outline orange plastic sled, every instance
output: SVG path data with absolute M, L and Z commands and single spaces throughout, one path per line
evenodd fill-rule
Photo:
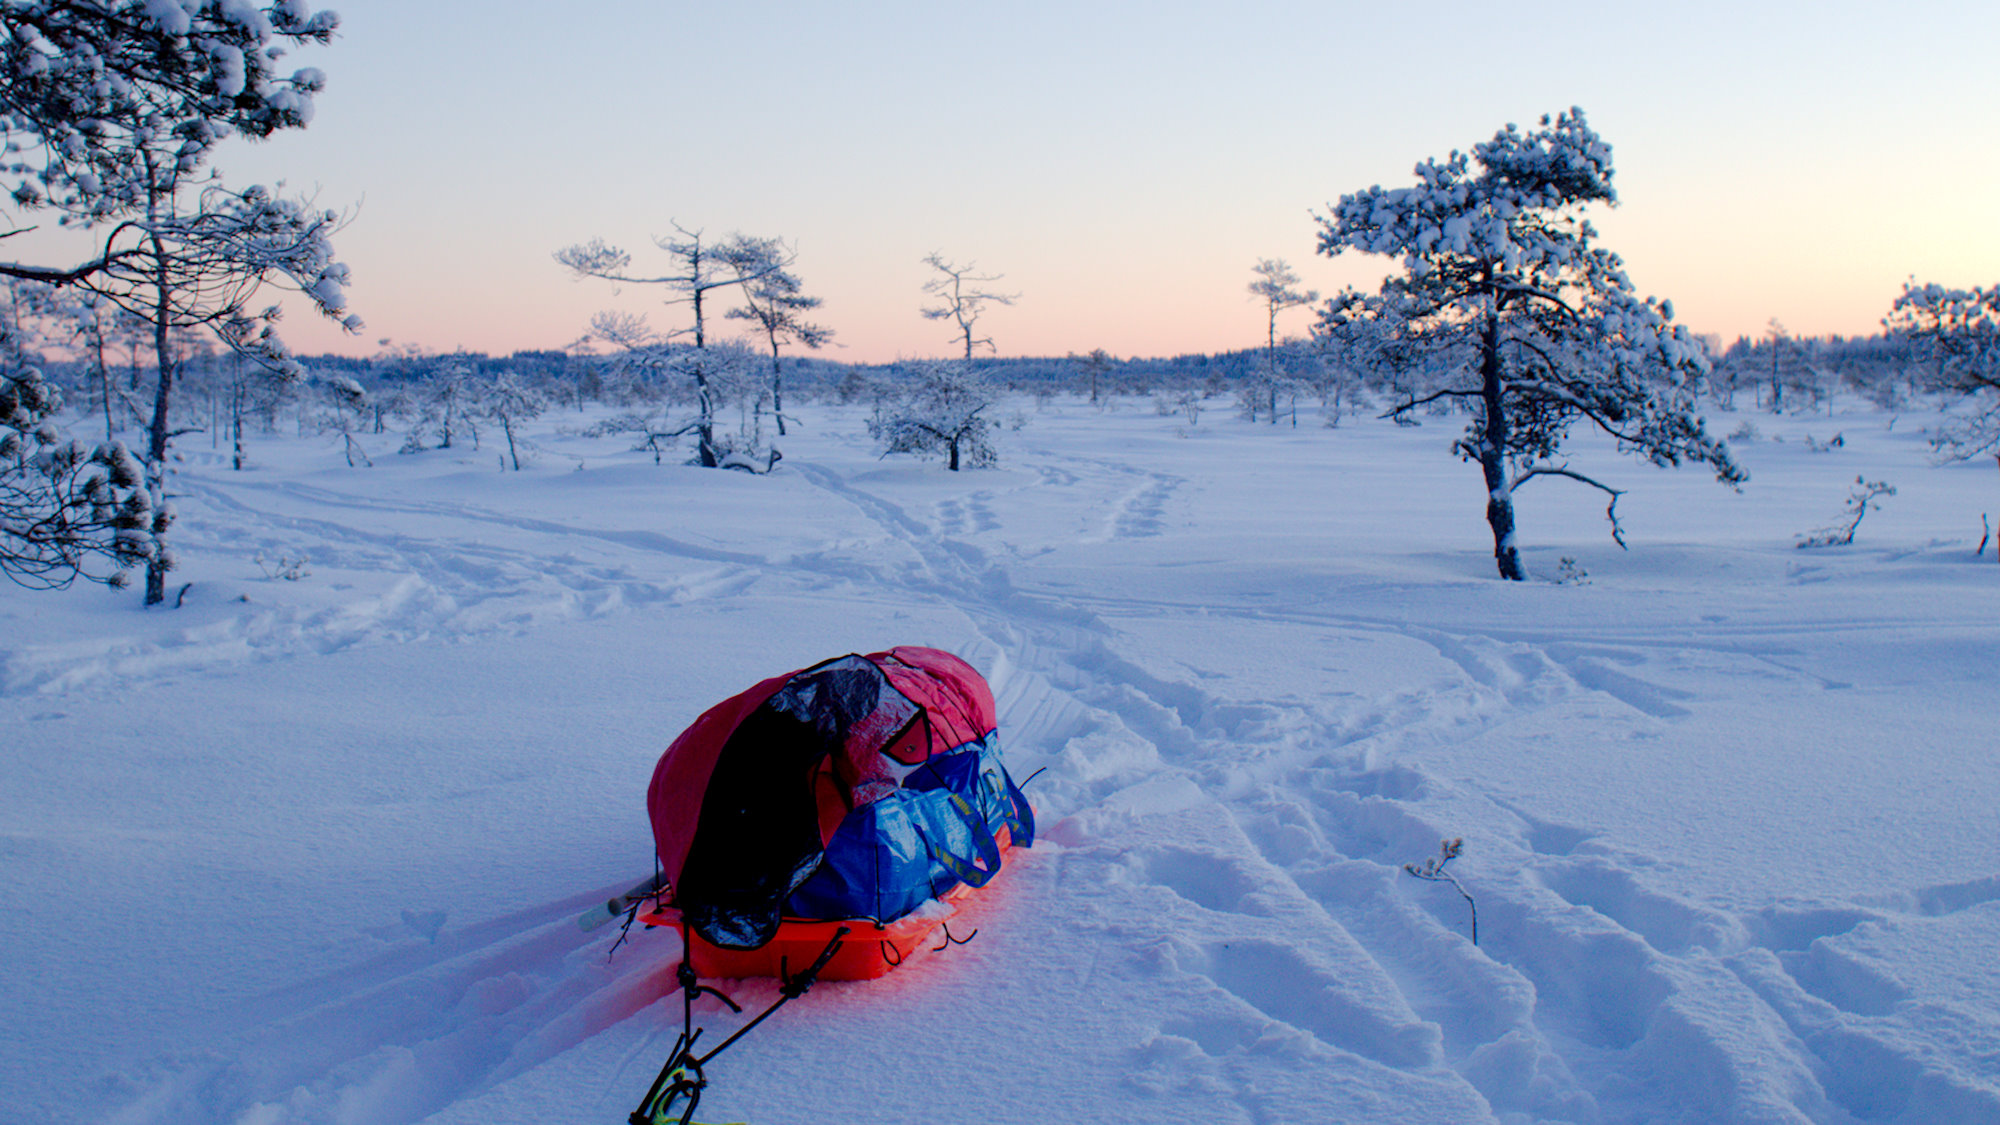
M 691 930 L 685 931 L 691 964 L 697 974 L 704 978 L 784 977 L 812 965 L 843 925 L 851 931 L 818 975 L 818 980 L 872 980 L 884 976 L 923 946 L 940 925 L 950 920 L 952 911 L 939 911 L 935 905 L 886 925 L 869 919 L 827 920 L 788 918 L 781 921 L 776 936 L 762 947 L 749 950 L 726 949 L 712 944 Z M 681 931 L 680 913 L 669 905 L 638 914 L 639 923 Z M 936 902 L 953 908 L 974 889 L 961 882 Z M 1003 855 L 1012 848 L 1008 832 L 1003 827 L 996 840 Z

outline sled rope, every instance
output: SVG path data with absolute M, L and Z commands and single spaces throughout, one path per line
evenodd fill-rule
M 703 1031 L 692 1026 L 692 1002 L 704 992 L 715 996 L 739 1014 L 743 1009 L 728 996 L 711 986 L 702 985 L 691 965 L 691 947 L 688 925 L 682 922 L 683 956 L 676 975 L 683 997 L 683 1027 L 668 1058 L 639 1105 L 628 1117 L 628 1125 L 697 1125 L 692 1118 L 707 1083 L 704 1066 L 788 1002 L 806 994 L 851 931 L 842 925 L 812 964 L 800 973 L 783 977 L 779 999 L 713 1049 L 697 1057 L 693 1048 Z

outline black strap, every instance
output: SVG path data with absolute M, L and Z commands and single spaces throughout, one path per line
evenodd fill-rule
M 849 927 L 842 925 L 814 962 L 799 974 L 785 978 L 781 985 L 779 999 L 710 1052 L 700 1057 L 697 1063 L 704 1064 L 740 1039 L 786 1003 L 804 994 L 815 982 L 817 977 L 841 946 L 850 931 Z

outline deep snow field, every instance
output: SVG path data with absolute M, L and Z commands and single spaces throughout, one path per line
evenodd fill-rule
M 1718 434 L 1749 418 L 1764 436 L 1731 443 L 1753 480 L 1737 495 L 1699 469 L 1664 472 L 1583 443 L 1574 462 L 1622 486 L 1629 552 L 1609 542 L 1597 492 L 1556 480 L 1518 494 L 1530 583 L 1495 579 L 1477 472 L 1446 452 L 1458 422 L 1252 425 L 1214 402 L 1194 427 L 1130 399 L 1111 410 L 1027 400 L 991 471 L 875 456 L 858 409 L 808 405 L 771 477 L 656 464 L 621 439 L 578 436 L 597 413 L 545 415 L 528 471 L 498 472 L 494 445 L 399 456 L 400 433 L 366 439 L 375 466 L 349 469 L 338 437 L 254 436 L 243 473 L 198 434 L 180 438 L 179 610 L 141 610 L 138 592 L 0 590 L 0 965 L 0 1119 L 13 1123 L 623 1123 L 670 1048 L 680 1019 L 668 933 L 580 932 L 575 915 L 652 870 L 643 794 L 658 752 L 701 710 L 763 677 L 845 653 L 916 643 L 956 650 L 991 678 L 1010 767 L 1037 806 L 1044 835 L 952 922 L 972 943 L 922 955 L 880 982 L 820 985 L 712 1063 L 700 1120 L 754 1125 L 1453 1122 L 2000 1122 L 2000 565 L 1974 556 L 1981 512 L 2000 513 L 1994 463 L 1932 465 L 1918 414 L 1709 415 Z M 1836 518 L 1857 474 L 1897 486 L 1848 548 L 1795 550 L 1794 538 Z M 1457 892 L 1402 872 L 1462 836 L 1451 868 L 1477 903 L 1478 945 Z M 741 1021 L 710 1000 L 697 1010 L 713 1042 Z M 755 1011 L 772 983 L 718 982 Z M 1567 555 L 1589 581 L 1556 582 Z

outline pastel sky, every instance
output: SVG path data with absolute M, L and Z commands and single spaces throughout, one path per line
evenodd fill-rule
M 1576 104 L 1613 148 L 1621 206 L 1594 219 L 1642 292 L 1671 298 L 1694 331 L 1759 335 L 1774 316 L 1796 334 L 1872 333 L 1907 276 L 1962 286 L 2000 281 L 1999 5 L 1992 3 L 1410 3 L 1009 0 L 1005 3 L 598 0 L 572 6 L 524 0 L 328 0 L 344 17 L 338 40 L 295 57 L 330 74 L 311 128 L 266 143 L 226 147 L 216 161 L 235 185 L 279 179 L 355 216 L 336 244 L 354 272 L 351 302 L 368 327 L 351 339 L 297 312 L 285 329 L 296 350 L 374 353 L 382 343 L 495 352 L 569 345 L 601 308 L 646 312 L 657 329 L 687 324 L 654 290 L 571 279 L 550 255 L 594 235 L 633 251 L 636 269 L 668 267 L 649 239 L 681 225 L 786 238 L 848 361 L 949 354 L 949 330 L 918 315 L 927 253 L 977 263 L 1022 297 L 984 321 L 1004 356 L 1106 349 L 1121 357 L 1251 347 L 1263 337 L 1263 313 L 1244 291 L 1258 258 L 1283 257 L 1321 291 L 1380 277 L 1381 261 L 1318 258 L 1312 214 L 1348 190 L 1410 182 L 1412 165 Z M 1302 333 L 1309 316 L 1292 311 L 1280 327 Z

